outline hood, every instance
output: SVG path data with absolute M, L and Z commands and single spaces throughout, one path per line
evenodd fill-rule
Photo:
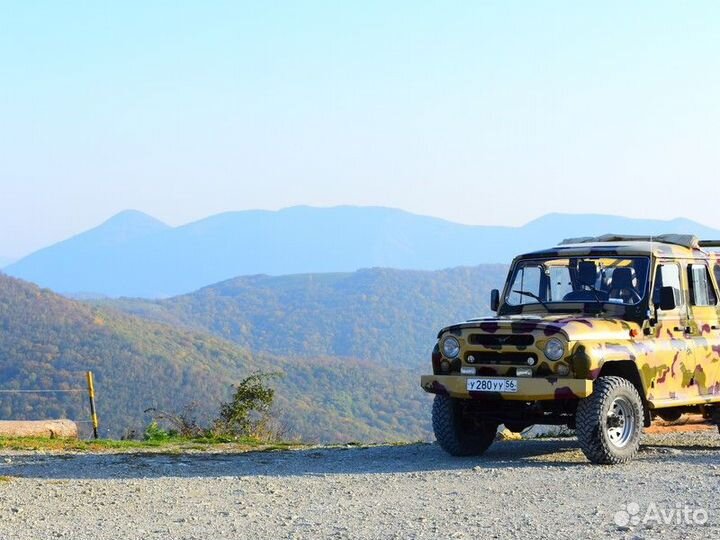
M 570 317 L 566 315 L 539 317 L 531 317 L 526 316 L 493 317 L 474 319 L 443 328 L 438 334 L 438 338 L 446 332 L 452 332 L 464 329 L 476 329 L 489 334 L 499 333 L 524 334 L 532 333 L 536 335 L 540 334 L 549 337 L 556 335 L 563 335 L 567 341 L 575 341 L 584 339 L 593 340 L 625 340 L 630 338 L 630 330 L 640 331 L 640 326 L 636 323 L 614 318 L 584 317 Z

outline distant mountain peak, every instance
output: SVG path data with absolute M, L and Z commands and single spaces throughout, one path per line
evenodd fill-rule
M 85 234 L 88 237 L 102 244 L 120 244 L 170 229 L 171 227 L 157 219 L 140 211 L 129 209 L 118 213 Z
M 169 226 L 156 218 L 145 213 L 134 209 L 126 209 L 114 215 L 101 224 L 98 228 L 112 226 L 132 226 L 155 227 L 159 229 L 169 228 Z
M 552 212 L 540 216 L 526 223 L 523 227 L 548 223 L 568 222 L 581 220 L 588 222 L 603 220 L 615 222 L 624 222 L 629 224 L 645 222 L 654 225 L 664 225 L 682 224 L 692 227 L 702 227 L 707 228 L 706 226 L 687 218 L 681 217 L 676 217 L 664 219 L 642 218 L 629 217 L 621 215 L 597 213 Z
M 30 277 L 16 274 L 17 265 L 22 265 L 24 261 L 35 256 L 53 261 L 53 267 L 56 271 L 61 268 L 75 264 L 85 265 L 92 264 L 86 257 L 98 256 L 98 251 L 103 252 L 110 250 L 120 249 L 144 238 L 153 236 L 173 228 L 155 218 L 137 210 L 124 210 L 95 227 L 55 244 L 42 249 L 18 261 L 14 262 L 3 268 L 7 274 L 25 278 L 38 283 L 43 286 L 49 286 L 34 275 Z M 87 289 L 79 288 L 68 292 L 74 293 Z

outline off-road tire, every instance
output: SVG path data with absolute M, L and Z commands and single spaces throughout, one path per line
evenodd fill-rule
M 720 407 L 715 407 L 712 412 L 711 417 L 711 422 L 715 423 L 718 429 L 718 430 L 720 434 Z
M 597 464 L 620 464 L 632 460 L 638 452 L 644 417 L 644 410 L 641 398 L 635 386 L 629 380 L 616 376 L 602 376 L 595 381 L 593 394 L 579 401 L 576 414 L 576 432 L 582 451 L 591 462 Z M 608 413 L 615 404 L 627 409 L 624 421 L 628 422 L 627 434 L 621 446 L 613 442 L 609 433 L 611 419 Z M 618 415 L 613 415 L 613 420 L 617 422 Z
M 435 395 L 432 411 L 432 421 L 434 433 L 437 441 L 441 448 L 453 456 L 475 456 L 483 454 L 494 441 L 497 433 L 498 424 L 490 422 L 484 422 L 465 417 L 462 412 L 462 404 L 459 399 L 454 399 L 444 395 Z

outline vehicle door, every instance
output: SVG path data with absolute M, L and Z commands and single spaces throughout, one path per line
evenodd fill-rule
M 720 274 L 720 267 L 717 262 L 712 262 L 711 266 L 703 261 L 697 261 L 688 265 L 688 278 L 691 300 L 690 304 L 693 334 L 695 361 L 696 366 L 692 382 L 697 385 L 699 395 L 720 397 L 720 309 L 717 285 Z
M 686 285 L 680 263 L 673 260 L 659 260 L 655 268 L 651 302 L 655 306 L 656 322 L 651 339 L 647 342 L 650 346 L 644 360 L 639 361 L 648 390 L 648 399 L 652 401 L 679 399 L 687 397 L 683 387 L 683 379 L 688 372 L 692 373 L 695 367 L 691 344 L 691 330 L 686 299 Z M 672 310 L 659 310 L 661 289 L 668 286 L 674 287 L 676 308 Z

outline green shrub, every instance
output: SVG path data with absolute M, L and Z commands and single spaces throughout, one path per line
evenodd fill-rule
M 170 440 L 175 435 L 170 431 L 168 431 L 162 428 L 158 425 L 157 421 L 153 420 L 147 427 L 144 434 L 144 440 L 149 441 L 153 441 L 157 442 Z
M 217 435 L 232 435 L 238 437 L 249 437 L 261 435 L 263 439 L 268 437 L 269 431 L 267 427 L 270 422 L 270 410 L 272 406 L 275 391 L 265 384 L 266 379 L 280 375 L 276 373 L 256 373 L 245 378 L 236 386 L 231 400 L 221 404 L 219 418 L 215 421 L 213 432 Z
M 190 403 L 179 412 L 166 412 L 151 408 L 144 411 L 153 414 L 153 419 L 144 431 L 144 441 L 159 442 L 175 439 L 218 442 L 229 442 L 241 439 L 251 439 L 267 441 L 275 441 L 279 439 L 281 432 L 278 421 L 270 415 L 275 391 L 264 383 L 267 379 L 278 376 L 278 373 L 255 373 L 245 378 L 236 386 L 230 401 L 221 404 L 218 418 L 214 420 L 210 428 L 205 428 L 199 423 L 194 414 L 198 406 L 197 402 Z

